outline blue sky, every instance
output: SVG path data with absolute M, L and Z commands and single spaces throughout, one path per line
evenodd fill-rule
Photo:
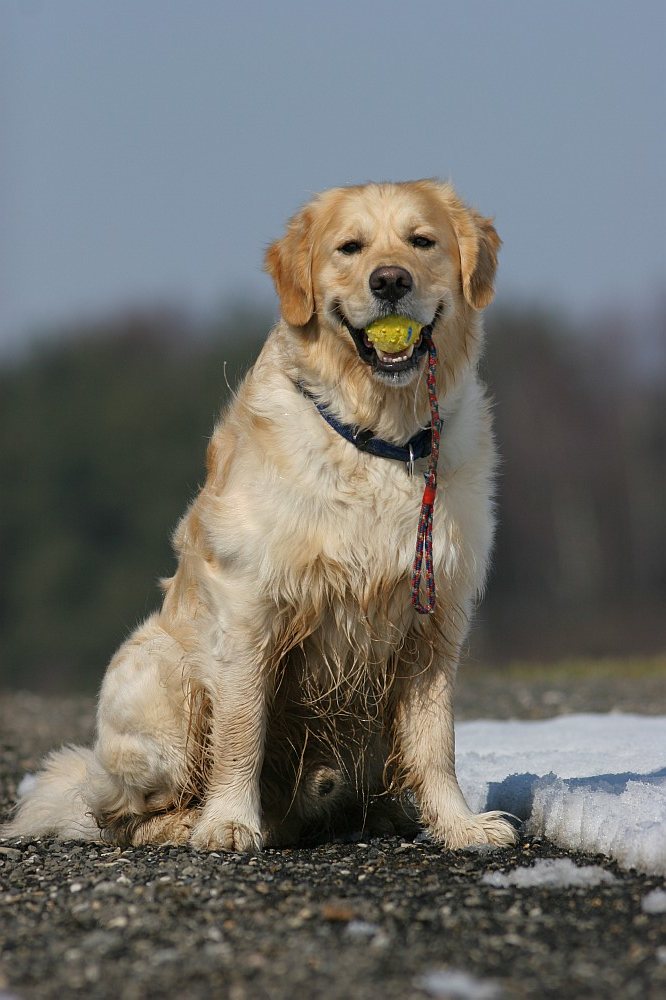
M 263 249 L 281 231 L 285 218 L 318 189 L 357 181 L 437 176 L 452 180 L 466 198 L 495 219 L 504 243 L 499 284 L 500 293 L 583 313 L 639 301 L 666 288 L 666 79 L 664 69 L 666 6 L 662 0 L 557 0 L 451 0 L 316 3 L 251 0 L 244 5 L 210 0 L 2 0 L 0 7 L 0 140 L 3 162 L 0 192 L 0 348 L 24 341 L 36 331 L 135 305 L 165 303 L 209 313 L 242 296 L 270 304 L 273 290 L 261 269 Z

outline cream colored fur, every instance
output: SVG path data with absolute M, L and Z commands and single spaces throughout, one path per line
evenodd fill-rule
M 4 833 L 8 835 L 55 833 L 62 837 L 105 838 L 118 842 L 190 842 L 197 848 L 249 851 L 356 824 L 384 830 L 409 826 L 412 799 L 431 834 L 447 847 L 514 842 L 514 829 L 500 813 L 472 814 L 457 785 L 454 763 L 453 692 L 458 655 L 475 600 L 483 587 L 493 533 L 491 496 L 495 457 L 488 405 L 475 371 L 483 337 L 479 310 L 491 300 L 499 240 L 491 223 L 466 207 L 448 185 L 424 181 L 337 189 L 319 196 L 291 220 L 285 236 L 267 251 L 267 264 L 281 298 L 282 316 L 209 443 L 206 482 L 174 534 L 179 569 L 164 585 L 164 603 L 120 649 L 108 667 L 99 698 L 97 738 L 92 752 L 69 748 L 51 756 Z M 396 387 L 377 377 L 362 359 L 339 315 L 361 328 L 378 316 L 381 305 L 369 290 L 368 275 L 381 264 L 407 268 L 414 285 L 399 308 L 424 324 L 438 317 L 433 333 L 440 360 L 438 380 L 443 427 L 434 533 L 438 609 L 433 616 L 418 616 L 410 604 L 410 581 L 425 462 L 411 479 L 401 463 L 366 455 L 337 435 L 295 385 L 300 380 L 342 420 L 402 444 L 429 420 L 422 358 L 413 380 Z M 424 249 L 411 243 L 415 233 L 430 237 L 435 245 Z M 339 248 L 353 239 L 363 248 L 346 255 Z

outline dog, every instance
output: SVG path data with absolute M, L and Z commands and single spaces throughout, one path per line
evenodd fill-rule
M 488 401 L 476 373 L 483 339 L 481 312 L 492 301 L 500 240 L 491 221 L 464 203 L 449 184 L 425 180 L 333 188 L 316 197 L 289 220 L 285 234 L 267 249 L 265 263 L 279 296 L 281 316 L 208 443 L 206 481 L 173 535 L 179 565 L 173 577 L 162 582 L 163 603 L 119 649 L 105 672 L 98 707 L 94 748 L 67 747 L 51 755 L 24 790 L 4 836 L 45 835 L 127 844 L 188 843 L 198 849 L 251 852 L 361 829 L 403 832 L 421 823 L 432 838 L 448 849 L 515 843 L 517 831 L 503 812 L 472 813 L 464 800 L 455 775 L 453 705 L 455 675 L 471 612 L 484 586 L 493 534 L 493 481 L 496 459 Z M 404 452 L 417 435 L 434 445 L 435 421 L 440 428 L 439 485 L 432 523 L 431 580 L 436 598 L 425 614 L 415 608 L 412 571 L 428 456 L 411 454 L 408 462 L 367 449 L 369 436 Z M 422 333 L 408 348 L 385 352 L 368 338 L 371 323 L 398 315 L 408 317 Z M 437 400 L 429 397 L 427 367 L 437 353 Z

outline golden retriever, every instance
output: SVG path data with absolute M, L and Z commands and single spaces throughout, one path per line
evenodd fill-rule
M 122 645 L 107 669 L 99 699 L 96 742 L 92 749 L 70 747 L 53 754 L 22 792 L 17 813 L 3 835 L 43 834 L 126 843 L 189 843 L 198 848 L 249 851 L 365 826 L 384 831 L 409 827 L 416 815 L 434 839 L 449 848 L 515 842 L 515 829 L 503 813 L 472 814 L 457 784 L 454 761 L 453 696 L 457 662 L 471 610 L 484 583 L 493 533 L 492 494 L 495 455 L 488 404 L 476 371 L 482 340 L 481 310 L 491 301 L 500 240 L 491 222 L 463 203 L 448 184 L 425 180 L 338 188 L 320 194 L 292 218 L 283 237 L 268 248 L 265 262 L 280 298 L 281 318 L 209 441 L 206 482 L 174 533 L 179 568 L 164 584 L 164 604 Z M 402 446 L 431 421 L 425 380 L 427 333 L 439 352 L 438 387 L 442 432 L 433 540 L 436 605 L 432 614 L 417 614 L 410 601 L 410 579 L 427 459 L 416 459 L 411 470 L 401 461 L 369 453 L 347 439 L 327 419 Z M 373 347 L 365 332 L 372 321 L 399 313 L 426 327 L 418 343 L 393 354 Z

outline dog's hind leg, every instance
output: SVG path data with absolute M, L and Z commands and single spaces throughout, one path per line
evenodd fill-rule
M 165 630 L 159 615 L 148 619 L 120 649 L 109 666 L 100 694 L 96 743 L 94 749 L 94 764 L 90 765 L 85 799 L 103 831 L 108 829 L 111 840 L 114 826 L 142 819 L 167 805 L 175 806 L 188 799 L 188 790 L 197 761 L 196 730 L 191 717 L 192 691 L 188 674 L 190 652 L 181 641 Z
M 176 808 L 169 811 L 150 816 L 126 816 L 105 829 L 104 838 L 105 842 L 122 846 L 140 846 L 150 844 L 180 846 L 189 842 L 193 826 L 198 816 L 199 810 L 195 808 Z

